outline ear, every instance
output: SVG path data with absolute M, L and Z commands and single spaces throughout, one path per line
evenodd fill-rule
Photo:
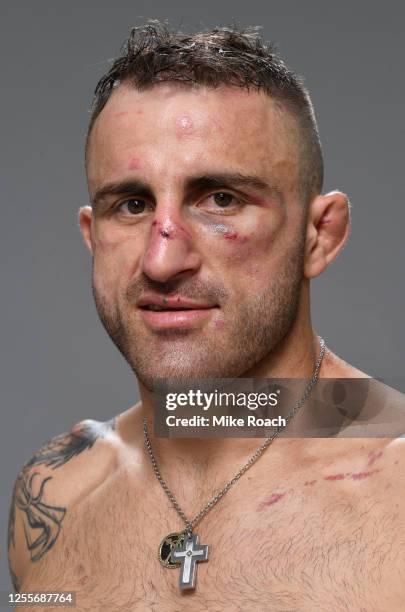
M 78 219 L 81 233 L 84 241 L 91 254 L 93 251 L 91 233 L 92 211 L 92 207 L 88 205 L 80 208 L 78 214 Z
M 346 195 L 338 191 L 334 191 L 324 195 L 317 196 L 310 204 L 307 219 L 307 232 L 305 248 L 305 255 L 304 276 L 309 279 L 318 276 L 335 259 L 346 243 L 350 232 L 350 223 L 349 202 Z

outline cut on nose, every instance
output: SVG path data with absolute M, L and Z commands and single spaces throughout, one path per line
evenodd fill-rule
M 180 231 L 174 226 L 163 226 L 154 222 L 151 232 L 149 241 L 146 246 L 142 261 L 142 270 L 150 279 L 160 282 L 166 282 L 176 276 L 187 272 L 192 273 L 197 271 L 201 264 L 200 257 L 194 246 L 193 242 L 188 235 Z

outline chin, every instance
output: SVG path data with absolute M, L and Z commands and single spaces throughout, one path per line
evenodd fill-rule
M 138 370 L 134 370 L 138 380 L 144 387 L 151 391 L 157 388 L 164 381 L 175 381 L 179 382 L 184 381 L 189 381 L 210 378 L 216 378 L 221 377 L 221 374 L 207 370 L 196 370 L 196 368 L 163 368 L 158 371 L 148 372 Z
M 151 361 L 147 364 L 135 364 L 131 366 L 139 382 L 147 389 L 152 391 L 160 386 L 163 381 L 192 381 L 206 379 L 237 378 L 243 375 L 246 370 L 246 363 L 225 363 L 222 361 L 216 364 L 213 354 L 210 358 L 190 360 L 186 363 L 182 362 L 159 364 L 159 368 L 150 368 Z

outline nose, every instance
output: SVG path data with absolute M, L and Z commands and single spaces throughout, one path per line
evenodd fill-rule
M 142 271 L 151 279 L 158 282 L 167 282 L 181 275 L 190 275 L 196 272 L 201 266 L 201 258 L 196 248 L 195 241 L 191 232 L 183 223 L 179 214 L 161 210 L 157 212 L 151 224 L 150 231 L 142 259 Z

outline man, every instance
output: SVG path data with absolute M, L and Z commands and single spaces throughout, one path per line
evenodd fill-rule
M 137 376 L 142 401 L 105 424 L 87 420 L 49 442 L 25 464 L 16 482 L 10 516 L 10 568 L 19 591 L 76 591 L 78 610 L 323 610 L 403 610 L 405 516 L 402 501 L 404 479 L 400 470 L 403 441 L 385 438 L 347 439 L 278 438 L 203 516 L 197 527 L 201 544 L 210 543 L 208 563 L 198 563 L 198 583 L 195 589 L 180 592 L 178 571 L 162 567 L 156 553 L 164 535 L 184 530 L 185 525 L 156 476 L 160 474 L 190 522 L 251 457 L 262 441 L 249 438 L 185 439 L 158 438 L 153 435 L 152 392 L 155 379 L 311 377 L 318 359 L 320 378 L 361 378 L 367 376 L 327 350 L 320 365 L 321 346 L 310 319 L 310 280 L 325 270 L 343 248 L 349 233 L 348 197 L 337 190 L 322 196 L 322 154 L 309 95 L 300 81 L 252 29 L 241 31 L 224 28 L 189 36 L 171 33 L 164 25 L 154 22 L 133 30 L 123 52 L 97 86 L 86 146 L 86 168 L 91 205 L 80 208 L 79 221 L 83 237 L 93 256 L 93 292 L 99 316 L 111 338 Z M 143 417 L 147 418 L 152 455 L 144 450 Z M 151 468 L 155 456 L 160 472 Z M 392 402 L 401 403 L 393 391 Z

